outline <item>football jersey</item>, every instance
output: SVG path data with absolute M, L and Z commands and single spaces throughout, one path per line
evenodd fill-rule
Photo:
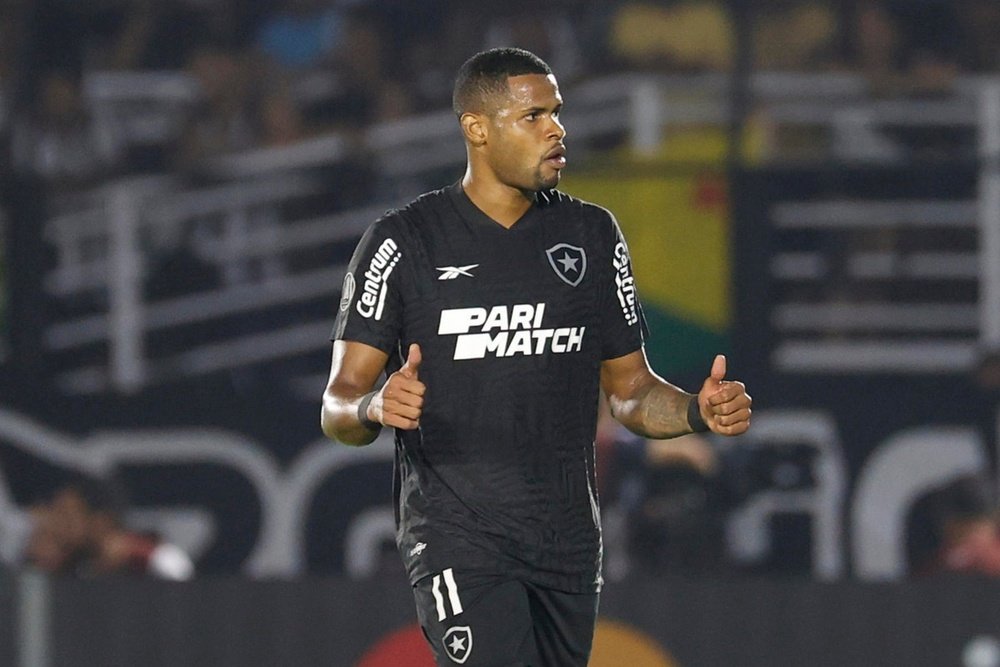
M 523 577 L 542 585 L 571 592 L 593 592 L 601 586 L 601 534 L 594 465 L 594 446 L 601 362 L 641 349 L 646 326 L 635 289 L 627 247 L 612 213 L 552 189 L 537 194 L 535 203 L 509 230 L 486 216 L 457 184 L 422 196 L 403 209 L 388 212 L 365 232 L 350 262 L 332 338 L 364 343 L 388 353 L 387 375 L 402 367 L 410 344 L 419 343 L 423 355 L 418 378 L 427 386 L 418 430 L 395 430 L 395 486 L 397 543 L 412 582 L 448 567 Z

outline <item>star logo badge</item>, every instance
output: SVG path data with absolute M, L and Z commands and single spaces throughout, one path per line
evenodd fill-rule
M 550 265 L 561 280 L 574 287 L 580 284 L 585 274 L 587 266 L 586 254 L 583 248 L 565 243 L 559 243 L 545 251 Z
M 472 648 L 472 632 L 470 626 L 457 626 L 449 629 L 445 634 L 443 639 L 443 643 L 446 653 L 451 660 L 458 664 L 464 664 L 471 654 Z

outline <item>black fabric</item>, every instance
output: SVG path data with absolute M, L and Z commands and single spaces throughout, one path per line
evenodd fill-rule
M 586 667 L 591 651 L 599 603 L 599 593 L 566 593 L 499 576 L 480 576 L 450 569 L 449 574 L 439 573 L 421 579 L 413 587 L 419 623 L 440 667 L 462 664 L 466 667 Z
M 449 566 L 487 573 L 505 573 L 567 592 L 592 592 L 599 589 L 601 556 L 593 445 L 601 361 L 641 349 L 645 325 L 633 285 L 627 250 L 614 217 L 604 209 L 555 191 L 540 193 L 535 205 L 508 230 L 479 211 L 457 185 L 425 195 L 403 209 L 387 213 L 364 234 L 349 267 L 333 338 L 362 342 L 388 352 L 387 374 L 399 369 L 412 342 L 420 344 L 423 358 L 419 378 L 427 386 L 420 430 L 395 432 L 398 542 L 412 582 Z

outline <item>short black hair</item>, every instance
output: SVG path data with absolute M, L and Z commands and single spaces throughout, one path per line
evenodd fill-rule
M 462 65 L 457 75 L 453 92 L 453 111 L 459 116 L 468 111 L 484 111 L 486 99 L 499 94 L 505 94 L 508 90 L 508 77 L 530 74 L 552 75 L 552 70 L 541 58 L 524 49 L 509 47 L 492 49 L 475 54 Z

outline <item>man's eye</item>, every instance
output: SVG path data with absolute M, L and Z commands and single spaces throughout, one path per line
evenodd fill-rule
M 529 121 L 533 121 L 537 119 L 538 118 L 538 114 L 534 112 L 533 112 L 526 115 L 525 119 Z

